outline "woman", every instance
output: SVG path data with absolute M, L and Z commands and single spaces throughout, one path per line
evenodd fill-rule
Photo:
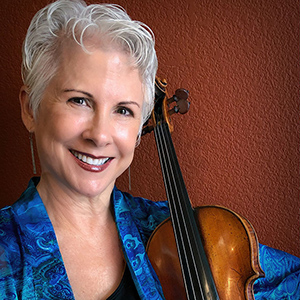
M 139 141 L 142 125 L 152 110 L 154 94 L 154 82 L 157 64 L 152 33 L 144 24 L 131 20 L 121 8 L 113 5 L 87 5 L 79 0 L 59 0 L 44 8 L 33 18 L 24 43 L 22 72 L 24 83 L 20 95 L 23 122 L 30 134 L 35 136 L 41 167 L 41 178 L 32 178 L 27 189 L 15 204 L 0 210 L 0 299 L 38 300 L 43 299 L 86 299 L 164 299 L 161 286 L 145 252 L 145 246 L 153 229 L 169 215 L 167 204 L 163 202 L 154 202 L 141 198 L 135 198 L 114 188 L 116 178 L 130 166 L 136 145 Z M 259 279 L 255 285 L 256 299 L 298 299 L 299 291 L 300 264 L 298 259 L 260 244 L 260 255 L 262 266 L 266 273 L 266 279 Z
M 24 83 L 20 95 L 23 122 L 30 134 L 34 134 L 42 171 L 40 179 L 35 178 L 17 203 L 1 212 L 3 236 L 1 242 L 1 271 L 0 298 L 17 299 L 133 299 L 159 299 L 163 297 L 161 287 L 145 253 L 144 243 L 154 227 L 168 216 L 166 203 L 155 203 L 126 195 L 114 188 L 115 180 L 129 167 L 141 133 L 142 125 L 152 110 L 154 95 L 154 84 L 157 62 L 152 33 L 144 24 L 131 20 L 121 8 L 113 5 L 87 5 L 80 1 L 60 0 L 49 5 L 36 14 L 31 23 L 24 43 L 22 72 Z

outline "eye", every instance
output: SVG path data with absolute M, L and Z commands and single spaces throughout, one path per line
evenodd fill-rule
M 89 101 L 88 99 L 80 97 L 74 97 L 70 99 L 67 101 L 75 104 L 79 106 L 90 106 Z
M 121 106 L 123 107 L 118 107 L 116 111 L 117 113 L 125 116 L 133 116 L 133 111 L 131 109 Z

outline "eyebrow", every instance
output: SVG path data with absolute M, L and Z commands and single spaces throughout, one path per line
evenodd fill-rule
M 76 92 L 81 93 L 89 97 L 89 98 L 93 98 L 92 94 L 89 93 L 84 91 L 73 89 L 66 89 L 62 91 L 65 92 Z
M 121 101 L 123 102 L 119 102 L 118 105 L 132 105 L 130 104 L 135 105 L 140 108 L 140 106 L 137 102 L 133 101 Z

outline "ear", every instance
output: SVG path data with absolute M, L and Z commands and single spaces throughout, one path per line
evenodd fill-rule
M 21 115 L 23 123 L 29 132 L 34 132 L 35 128 L 35 122 L 32 109 L 29 104 L 29 96 L 28 87 L 26 86 L 22 86 L 20 90 L 19 97 L 19 99 L 21 107 Z

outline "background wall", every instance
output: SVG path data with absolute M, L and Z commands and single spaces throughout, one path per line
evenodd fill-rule
M 300 16 L 298 0 L 216 0 L 212 1 L 186 0 L 159 1 L 155 0 L 116 0 L 126 8 L 132 18 L 142 20 L 152 28 L 156 36 L 156 44 L 159 61 L 159 76 L 168 79 L 170 95 L 180 86 L 190 90 L 191 109 L 187 115 L 173 117 L 174 126 L 173 139 L 186 183 L 193 205 L 216 204 L 228 207 L 248 218 L 256 229 L 260 242 L 300 256 L 299 229 L 299 126 L 299 25 Z M 20 70 L 22 41 L 31 18 L 37 10 L 47 4 L 49 0 L 2 0 L 0 5 L 1 33 L 0 56 L 1 75 L 0 84 L 1 92 L 0 129 L 1 151 L 0 200 L 2 206 L 13 203 L 25 188 L 32 173 L 29 136 L 21 122 L 18 100 L 18 92 L 21 85 Z M 132 193 L 156 200 L 165 199 L 165 195 L 153 135 L 144 136 L 131 168 Z M 119 187 L 128 191 L 128 177 L 125 173 L 118 182 Z

